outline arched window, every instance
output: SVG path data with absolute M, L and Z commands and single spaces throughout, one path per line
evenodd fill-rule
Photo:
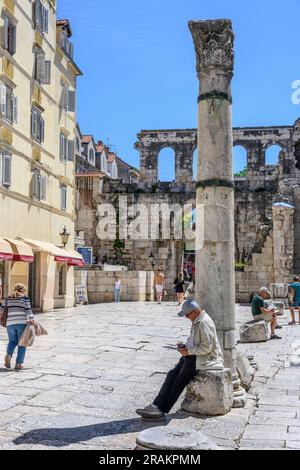
M 197 177 L 197 172 L 198 156 L 198 149 L 196 148 L 193 154 L 193 181 L 196 181 Z
M 175 153 L 173 149 L 169 148 L 164 148 L 159 152 L 158 161 L 158 180 L 164 182 L 171 181 L 175 180 Z
M 265 153 L 265 165 L 277 165 L 279 162 L 279 154 L 282 150 L 281 146 L 277 144 L 273 144 L 268 147 Z
M 247 152 L 245 148 L 243 146 L 239 145 L 235 145 L 233 148 L 233 166 L 234 176 L 237 177 L 243 177 L 247 176 Z

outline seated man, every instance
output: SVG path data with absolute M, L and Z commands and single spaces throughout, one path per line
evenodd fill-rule
M 219 369 L 224 369 L 222 352 L 219 343 L 214 322 L 206 312 L 202 310 L 196 301 L 192 300 L 188 300 L 183 303 L 182 308 L 178 315 L 182 317 L 184 316 L 192 322 L 191 333 L 185 345 L 180 342 L 177 346 L 181 358 L 175 368 L 169 371 L 163 384 L 157 396 L 152 404 L 142 409 L 137 409 L 136 413 L 145 419 L 165 419 L 165 413 L 168 413 L 176 402 L 184 389 L 195 376 L 196 370 Z
M 277 324 L 277 320 L 275 308 L 268 308 L 266 301 L 271 295 L 269 291 L 265 286 L 259 289 L 258 294 L 253 298 L 251 306 L 252 312 L 253 317 L 255 321 L 263 320 L 271 324 L 271 335 L 270 339 L 282 339 L 275 334 L 275 329 L 281 329 L 282 327 Z

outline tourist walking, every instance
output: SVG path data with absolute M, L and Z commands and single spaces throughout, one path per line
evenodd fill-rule
M 115 279 L 115 287 L 114 292 L 115 302 L 118 303 L 120 302 L 121 290 L 121 281 L 120 277 L 116 276 Z
M 177 314 L 181 317 L 186 316 L 192 323 L 190 336 L 185 344 L 180 343 L 176 346 L 181 357 L 176 367 L 169 372 L 157 396 L 152 404 L 142 409 L 137 409 L 136 413 L 145 419 L 164 419 L 167 412 L 168 414 L 185 388 L 194 377 L 197 370 L 220 369 L 224 369 L 223 356 L 216 332 L 216 328 L 212 319 L 204 310 L 202 310 L 197 302 L 193 300 L 186 300 L 182 306 L 182 310 Z
M 185 287 L 185 281 L 184 281 L 182 273 L 180 273 L 176 279 L 174 281 L 174 286 L 176 294 L 178 305 L 182 305 L 184 299 Z
M 281 329 L 282 327 L 278 325 L 276 313 L 274 308 L 268 308 L 268 304 L 267 304 L 266 300 L 270 298 L 271 295 L 269 291 L 265 286 L 259 289 L 258 294 L 254 296 L 251 304 L 252 314 L 255 321 L 259 321 L 263 320 L 270 324 L 271 328 L 271 335 L 270 339 L 282 339 L 275 334 L 275 329 Z
M 18 370 L 22 370 L 26 352 L 26 347 L 18 346 L 21 337 L 28 323 L 36 324 L 31 307 L 30 300 L 26 295 L 27 288 L 24 284 L 19 283 L 16 284 L 12 293 L 9 297 L 0 304 L 0 316 L 7 312 L 6 325 L 9 343 L 8 342 L 7 353 L 4 362 L 6 368 L 11 369 L 11 362 L 13 354 L 16 348 L 18 348 L 15 369 Z
M 158 269 L 155 275 L 154 281 L 157 299 L 157 301 L 160 305 L 161 304 L 162 298 L 164 291 L 165 276 L 164 275 L 161 270 L 162 269 Z
M 295 317 L 295 309 L 298 309 L 298 315 L 299 325 L 300 323 L 300 280 L 298 276 L 293 277 L 293 281 L 289 286 L 289 305 L 291 316 L 291 320 L 288 325 L 294 325 L 296 324 Z

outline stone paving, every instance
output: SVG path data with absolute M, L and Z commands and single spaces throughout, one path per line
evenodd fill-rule
M 142 430 L 154 425 L 143 422 L 135 413 L 135 409 L 151 402 L 162 382 L 166 373 L 177 362 L 178 354 L 174 346 L 188 334 L 190 326 L 189 322 L 176 316 L 176 304 L 167 302 L 160 306 L 153 303 L 135 303 L 101 304 L 58 311 L 36 316 L 48 330 L 50 336 L 38 338 L 32 348 L 28 348 L 25 370 L 21 372 L 8 371 L 0 365 L 0 449 L 134 449 L 136 435 Z M 288 312 L 279 321 L 285 326 L 280 332 L 284 340 L 251 345 L 239 344 L 239 349 L 254 354 L 259 366 L 249 394 L 246 408 L 232 410 L 228 415 L 214 418 L 191 416 L 179 410 L 180 401 L 169 416 L 166 425 L 199 429 L 216 443 L 226 449 L 300 449 L 300 326 L 287 326 Z M 250 317 L 249 307 L 237 306 L 237 327 L 241 321 Z M 0 355 L 2 364 L 6 343 L 6 331 L 0 330 Z

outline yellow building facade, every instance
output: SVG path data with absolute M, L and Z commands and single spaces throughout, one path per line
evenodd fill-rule
M 0 48 L 0 241 L 0 298 L 7 296 L 17 281 L 27 285 L 33 306 L 42 311 L 74 305 L 74 279 L 73 266 L 82 263 L 81 258 L 74 250 L 75 196 L 75 179 L 74 146 L 76 127 L 76 80 L 81 73 L 73 59 L 72 32 L 68 20 L 57 21 L 55 0 L 0 0 L 1 43 Z M 70 234 L 66 249 L 62 248 L 61 233 L 65 227 Z

